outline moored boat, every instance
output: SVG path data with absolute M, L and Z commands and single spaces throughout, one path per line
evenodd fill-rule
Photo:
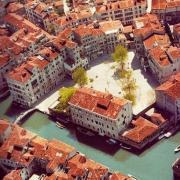
M 95 136 L 95 134 L 91 131 L 84 129 L 80 127 L 77 127 L 77 129 L 79 132 L 88 136 Z
M 111 145 L 113 145 L 117 144 L 117 141 L 113 139 L 110 138 L 106 140 L 107 143 Z
M 130 150 L 132 148 L 130 146 L 126 146 L 121 143 L 120 142 L 120 147 L 127 150 Z
M 56 126 L 62 129 L 65 127 L 65 125 L 64 127 L 61 123 L 57 122 L 56 121 Z
M 170 132 L 168 132 L 163 135 L 165 136 L 163 137 L 168 138 L 172 136 L 172 133 Z
M 176 153 L 180 151 L 180 145 L 178 146 L 174 149 L 174 152 Z
M 127 175 L 133 179 L 131 180 L 140 180 L 138 178 L 130 174 Z

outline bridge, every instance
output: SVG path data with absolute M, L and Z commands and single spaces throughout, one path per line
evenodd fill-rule
M 22 113 L 15 119 L 14 124 L 19 124 L 21 120 L 25 118 L 26 116 L 30 114 L 36 110 L 36 108 L 32 108 L 28 110 L 23 113 Z

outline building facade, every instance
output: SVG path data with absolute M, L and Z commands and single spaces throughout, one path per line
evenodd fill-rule
M 98 133 L 99 135 L 111 137 L 115 139 L 119 139 L 119 136 L 122 130 L 123 130 L 128 126 L 132 119 L 132 106 L 130 102 L 124 99 L 122 99 L 114 97 L 110 94 L 101 92 L 91 89 L 86 88 L 82 88 L 77 90 L 70 100 L 69 103 L 71 116 L 74 123 L 79 125 L 88 129 L 90 129 Z
M 173 114 L 174 115 L 173 122 L 171 123 L 179 125 L 180 123 L 180 90 L 179 92 L 180 84 L 180 73 L 175 74 L 177 75 L 172 75 L 169 79 L 169 80 L 164 83 L 158 87 L 157 87 L 155 91 L 156 95 L 156 102 L 157 106 L 163 110 L 163 111 L 167 111 Z
M 96 15 L 97 19 L 103 21 L 111 19 L 114 20 L 119 20 L 121 21 L 123 25 L 127 25 L 132 24 L 134 18 L 139 17 L 145 14 L 146 12 L 147 6 L 147 2 L 142 0 L 126 0 L 128 1 L 122 0 L 124 1 L 110 2 L 105 5 L 99 6 L 96 7 Z
M 64 70 L 62 58 L 59 54 L 50 48 L 44 48 L 38 52 L 38 54 L 39 55 L 30 57 L 27 61 L 7 74 L 7 77 L 6 77 L 9 89 L 14 101 L 24 107 L 30 107 L 40 99 L 40 98 L 53 89 L 64 79 Z

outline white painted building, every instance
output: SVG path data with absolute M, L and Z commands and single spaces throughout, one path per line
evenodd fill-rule
M 10 72 L 6 77 L 9 88 L 14 101 L 20 104 L 25 107 L 30 107 L 35 103 L 43 96 L 50 91 L 56 87 L 56 85 L 60 83 L 64 78 L 64 70 L 62 58 L 59 54 L 49 47 L 50 48 L 45 48 L 39 51 L 39 55 L 30 57 L 27 62 L 24 63 Z
M 86 128 L 94 131 L 103 136 L 108 136 L 113 138 L 118 139 L 121 132 L 123 130 L 128 126 L 132 119 L 132 106 L 130 102 L 124 99 L 122 99 L 114 97 L 110 94 L 97 91 L 92 89 L 86 88 L 79 88 L 71 98 L 69 102 L 71 116 L 74 123 Z
M 150 68 L 152 72 L 160 83 L 164 82 L 168 80 L 170 76 L 180 71 L 180 48 L 174 47 L 171 46 L 170 48 L 166 50 L 163 48 L 159 46 L 152 48 L 149 52 L 148 63 Z
M 105 5 L 100 6 L 96 7 L 96 15 L 98 20 L 102 20 L 102 21 L 111 19 L 114 20 L 120 20 L 124 26 L 125 25 L 132 24 L 133 19 L 140 16 L 144 15 L 146 12 L 147 6 L 147 2 L 144 0 L 121 0 L 123 1 L 111 2 L 110 2 Z
M 180 73 L 175 74 L 177 75 L 172 75 L 169 79 L 169 80 L 164 83 L 158 87 L 157 86 L 155 93 L 156 91 L 156 102 L 157 106 L 161 108 L 164 111 L 170 112 L 174 115 L 174 119 L 173 123 L 178 124 L 179 126 L 180 122 Z

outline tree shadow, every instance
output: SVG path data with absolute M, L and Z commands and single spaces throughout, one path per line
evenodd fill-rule
M 145 73 L 145 70 L 141 67 L 140 60 L 141 59 L 138 59 L 137 55 L 135 55 L 131 63 L 131 68 L 132 66 L 133 71 L 138 70 L 140 70 L 142 75 L 143 75 L 143 76 L 147 81 L 149 85 L 150 83 L 151 87 L 155 88 L 160 85 L 159 84 L 159 83 L 154 76 L 150 71 L 149 67 Z

